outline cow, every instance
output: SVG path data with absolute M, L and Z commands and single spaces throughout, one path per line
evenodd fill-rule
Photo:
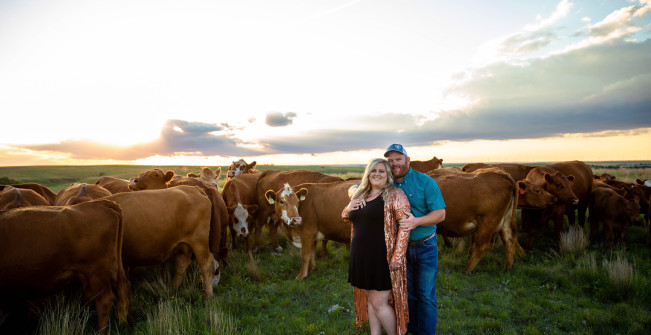
M 21 189 L 30 189 L 34 191 L 39 194 L 47 200 L 49 205 L 53 205 L 56 195 L 56 193 L 46 186 L 36 183 L 31 182 L 27 183 L 16 184 L 4 185 L 0 185 L 0 189 L 7 186 L 10 186 Z
M 645 223 L 649 223 L 649 216 L 647 215 L 649 211 L 649 199 L 651 196 L 651 187 L 647 187 L 640 183 L 629 183 L 617 180 L 615 176 L 603 172 L 599 177 L 595 176 L 596 179 L 616 189 L 622 190 L 622 193 L 618 192 L 619 194 L 624 196 L 628 199 L 632 199 L 638 202 L 640 209 L 640 214 L 644 214 L 645 218 Z
M 256 188 L 257 182 L 260 174 L 240 174 L 228 180 L 224 185 L 222 192 L 222 196 L 226 204 L 229 216 L 229 226 L 231 233 L 231 249 L 235 249 L 237 245 L 237 240 L 239 236 L 245 239 L 246 247 L 246 251 L 251 251 L 251 246 L 249 242 L 249 235 L 251 228 L 255 223 L 255 216 L 258 210 Z
M 627 199 L 612 189 L 605 187 L 599 187 L 594 189 L 589 203 L 590 241 L 594 243 L 594 236 L 599 227 L 599 223 L 603 223 L 604 238 L 612 251 L 614 239 L 617 237 L 621 238 L 623 247 L 626 248 L 626 241 L 627 231 L 630 224 L 640 221 L 639 204 L 633 199 Z
M 647 179 L 636 179 L 636 182 L 640 185 L 645 185 L 643 186 L 651 187 L 651 180 Z
M 433 156 L 433 158 L 427 161 L 411 160 L 410 165 L 410 167 L 417 171 L 421 172 L 426 173 L 431 170 L 437 169 L 444 166 L 442 165 L 443 159 L 439 159 L 435 156 Z
M 512 163 L 470 163 L 465 165 L 461 169 L 465 172 L 471 172 L 481 168 L 494 167 L 501 169 L 510 174 L 515 181 L 517 181 L 525 179 L 527 175 L 534 167 L 534 166 Z
M 283 188 L 275 191 L 269 190 L 265 195 L 269 202 L 274 205 L 274 209 L 283 224 L 287 225 L 299 235 L 301 244 L 301 270 L 295 279 L 302 280 L 315 268 L 315 260 L 316 242 L 331 240 L 350 246 L 351 228 L 341 217 L 342 212 L 349 202 L 348 189 L 360 181 L 354 180 L 323 183 L 302 183 L 292 187 L 286 183 Z M 324 243 L 321 248 L 325 248 Z
M 522 225 L 528 229 L 528 240 L 526 248 L 530 252 L 533 248 L 533 241 L 537 227 L 545 224 L 550 220 L 555 221 L 555 237 L 559 243 L 563 225 L 564 215 L 567 214 L 570 224 L 574 224 L 575 218 L 574 209 L 578 207 L 579 226 L 583 227 L 585 222 L 585 213 L 593 181 L 593 172 L 585 163 L 578 161 L 570 161 L 550 164 L 533 168 L 528 174 L 526 179 L 536 185 L 541 187 L 556 197 L 558 201 L 555 205 L 542 210 L 536 210 L 522 209 Z
M 105 198 L 114 201 L 122 207 L 124 226 L 124 237 L 122 257 L 125 266 L 148 266 L 162 264 L 169 259 L 174 257 L 176 269 L 173 281 L 173 289 L 178 289 L 182 282 L 188 267 L 191 263 L 193 253 L 197 261 L 204 285 L 204 297 L 208 298 L 213 296 L 213 273 L 218 274 L 219 269 L 218 264 L 210 253 L 209 243 L 211 208 L 211 203 L 203 190 L 194 186 L 181 185 L 167 189 L 144 190 L 136 192 L 126 192 L 114 194 Z
M 193 186 L 201 188 L 211 202 L 210 231 L 210 249 L 215 259 L 221 261 L 226 265 L 226 260 L 228 253 L 228 249 L 226 246 L 226 227 L 228 223 L 228 215 L 225 203 L 217 188 L 196 178 L 183 177 L 175 178 L 174 172 L 170 170 L 164 172 L 159 169 L 152 169 L 142 173 L 137 177 L 129 179 L 129 188 L 133 191 L 163 189 L 180 185 Z
M 260 173 L 260 171 L 254 168 L 257 164 L 256 160 L 248 164 L 247 164 L 245 160 L 241 159 L 240 160 L 232 162 L 227 171 L 227 180 L 231 179 L 240 174 L 255 173 Z
M 3 190 L 0 193 L 0 210 L 7 210 L 15 208 L 19 208 L 33 206 L 49 206 L 50 204 L 43 196 L 31 189 L 23 189 L 10 186 L 5 186 Z
M 95 182 L 95 184 L 103 187 L 109 191 L 113 194 L 125 192 L 130 192 L 129 185 L 129 180 L 121 179 L 113 177 L 108 176 L 104 176 Z
M 328 175 L 318 172 L 306 170 L 295 170 L 290 171 L 270 170 L 261 173 L 256 186 L 258 213 L 256 219 L 256 223 L 252 228 L 254 236 L 253 241 L 254 250 L 258 245 L 261 231 L 263 226 L 267 223 L 267 219 L 274 214 L 274 207 L 268 201 L 265 195 L 268 190 L 276 191 L 283 187 L 287 183 L 290 185 L 296 185 L 301 183 L 316 182 L 320 183 L 327 182 L 342 181 L 342 178 Z M 269 232 L 272 244 L 276 252 L 282 252 L 282 247 L 279 245 L 277 236 L 278 224 L 278 218 L 274 216 L 269 220 Z
M 198 175 L 194 173 L 189 173 L 188 172 L 187 177 L 200 179 L 205 182 L 216 187 L 219 187 L 218 180 L 221 174 L 221 167 L 219 167 L 214 171 L 207 167 L 203 167 L 201 171 Z
M 515 182 L 510 175 L 502 170 L 494 168 L 487 168 L 468 173 L 450 173 L 437 176 L 435 170 L 428 173 L 438 184 L 446 204 L 446 219 L 437 225 L 437 233 L 445 236 L 454 237 L 471 236 L 470 259 L 463 270 L 463 274 L 470 274 L 490 247 L 493 235 L 498 232 L 504 245 L 506 254 L 505 271 L 510 271 L 513 266 L 515 255 L 523 253 L 522 249 L 519 245 L 517 239 L 516 213 L 519 190 Z
M 59 206 L 72 205 L 91 200 L 103 198 L 112 195 L 112 193 L 103 187 L 95 184 L 77 183 L 73 183 L 73 184 L 60 190 L 57 194 L 54 205 Z
M 104 331 L 108 324 L 109 315 L 115 301 L 118 321 L 126 324 L 129 307 L 129 284 L 122 264 L 123 218 L 120 206 L 112 201 L 101 199 L 70 206 L 46 206 L 21 208 L 0 212 L 0 268 L 2 272 L 0 279 L 0 294 L 3 302 L 18 301 L 46 296 L 66 287 L 75 282 L 80 282 L 83 290 L 83 296 L 86 301 L 94 301 L 97 314 L 97 331 Z

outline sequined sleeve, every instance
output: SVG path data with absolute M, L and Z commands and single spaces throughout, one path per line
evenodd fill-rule
M 394 213 L 394 220 L 397 222 L 406 217 L 405 212 L 410 212 L 411 208 L 408 199 L 402 190 L 396 188 L 393 193 L 395 194 L 392 206 L 392 210 Z M 391 256 L 391 260 L 402 264 L 405 263 L 405 256 L 410 232 L 398 227 L 398 231 L 396 241 L 393 252 Z

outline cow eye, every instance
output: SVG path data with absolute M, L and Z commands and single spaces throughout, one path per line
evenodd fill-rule
M 283 205 L 285 204 L 285 201 L 284 200 L 280 200 L 280 204 Z

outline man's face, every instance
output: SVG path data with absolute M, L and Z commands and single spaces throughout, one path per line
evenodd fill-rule
M 391 151 L 386 157 L 387 160 L 391 168 L 392 173 L 395 179 L 399 179 L 403 178 L 407 173 L 409 169 L 409 165 L 410 161 L 409 157 L 400 153 L 396 151 Z

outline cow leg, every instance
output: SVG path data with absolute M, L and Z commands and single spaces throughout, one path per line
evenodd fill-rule
M 505 224 L 503 228 L 499 233 L 501 239 L 504 245 L 506 261 L 505 262 L 505 271 L 509 271 L 512 270 L 514 261 L 515 251 L 515 245 L 513 242 L 513 233 L 510 226 Z
M 586 219 L 586 212 L 588 205 L 589 204 L 585 201 L 579 203 L 577 211 L 578 211 L 578 222 L 581 228 L 585 228 L 584 226 Z
M 447 248 L 452 248 L 453 246 L 453 245 L 449 237 L 447 236 L 443 236 L 444 246 Z
M 589 218 L 590 226 L 589 240 L 591 244 L 593 244 L 595 240 L 596 233 L 598 229 L 599 225 L 599 223 L 596 217 L 596 214 L 592 213 L 591 213 Z
M 229 225 L 229 229 L 231 236 L 231 250 L 235 250 L 237 246 L 237 235 L 235 231 L 231 225 Z
M 327 245 L 328 241 L 327 239 L 323 239 L 321 242 L 320 258 L 325 259 L 323 258 L 327 258 L 328 255 L 327 250 Z
M 543 211 L 541 210 L 531 210 L 523 209 L 521 212 L 521 219 L 523 227 L 527 227 L 528 237 L 526 248 L 527 251 L 530 252 L 533 250 L 533 246 L 536 229 L 538 222 L 537 218 L 539 218 Z
M 116 299 L 116 295 L 113 292 L 111 283 L 106 279 L 111 278 L 109 271 L 100 271 L 99 273 L 95 272 L 90 274 L 87 288 L 84 291 L 84 300 L 87 301 L 94 300 L 97 314 L 97 332 L 104 332 L 108 324 L 111 309 L 113 304 Z
M 275 213 L 274 213 L 269 221 L 269 233 L 272 244 L 273 247 L 276 252 L 282 252 L 283 248 L 279 245 L 278 236 L 278 232 L 280 221 L 280 220 Z
M 183 244 L 174 256 L 174 267 L 175 265 L 174 277 L 172 287 L 174 291 L 178 290 L 184 279 L 187 269 L 191 263 L 192 259 L 192 253 L 190 249 L 187 245 Z
M 308 273 L 314 268 L 312 263 L 314 258 L 315 250 L 315 236 L 305 236 L 308 234 L 301 234 L 302 247 L 301 250 L 301 257 L 302 265 L 299 274 L 296 278 L 297 280 L 301 280 L 307 277 Z M 312 266 L 312 269 L 309 268 Z
M 253 242 L 251 247 L 254 252 L 256 251 L 259 245 L 260 238 L 260 234 L 263 228 L 266 224 L 269 217 L 273 212 L 266 209 L 260 213 L 256 216 L 255 225 L 251 228 L 255 230 L 254 231 Z
M 604 224 L 603 228 L 604 232 L 604 238 L 608 244 L 611 251 L 612 251 L 613 247 L 614 234 L 613 233 L 613 223 L 607 220 Z
M 463 274 L 469 274 L 476 266 L 481 259 L 490 248 L 490 244 L 492 237 L 492 233 L 487 231 L 483 231 L 475 234 L 475 238 L 471 239 L 473 240 L 471 248 L 473 248 L 473 253 L 469 261 L 463 271 Z
M 216 279 L 212 276 L 217 272 L 215 268 L 218 264 L 213 257 L 208 248 L 201 245 L 194 244 L 192 246 L 192 250 L 198 263 L 204 289 L 204 298 L 211 298 L 213 295 L 213 285 L 220 280 L 218 275 Z

